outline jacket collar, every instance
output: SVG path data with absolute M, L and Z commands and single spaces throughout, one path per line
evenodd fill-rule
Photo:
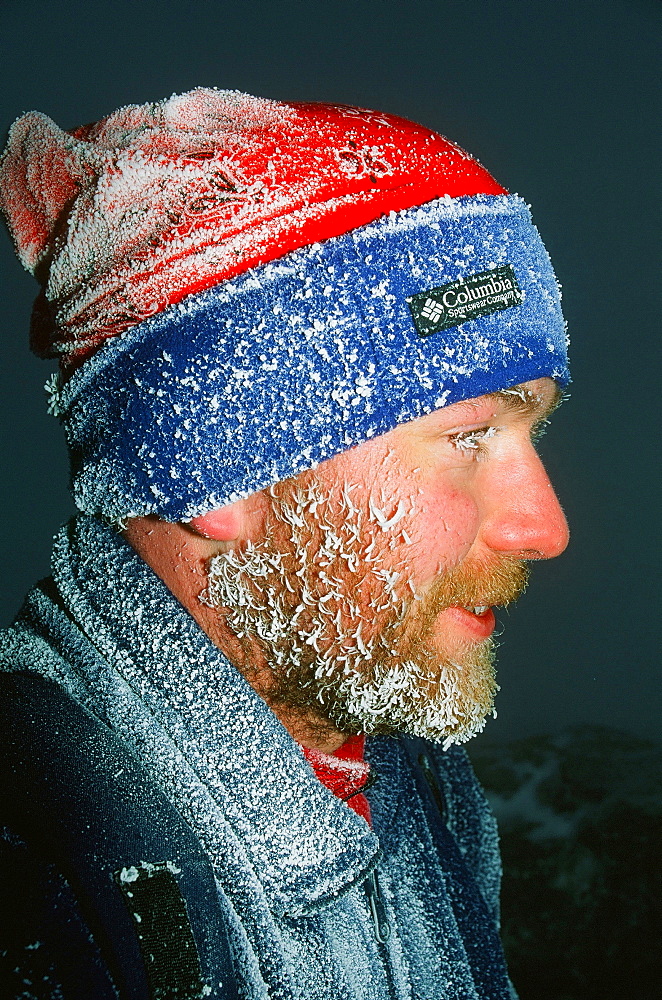
M 92 518 L 84 516 L 72 520 L 56 537 L 53 561 L 53 575 L 67 611 L 104 660 L 101 677 L 97 658 L 94 674 L 79 655 L 76 672 L 87 672 L 93 710 L 114 721 L 142 754 L 144 739 L 153 744 L 156 728 L 162 749 L 153 765 L 180 809 L 206 845 L 219 843 L 212 826 L 229 828 L 228 842 L 243 851 L 276 912 L 303 913 L 346 891 L 373 868 L 379 855 L 379 841 L 363 821 L 320 784 L 295 742 L 261 698 L 213 644 L 168 589 L 119 534 Z M 219 868 L 224 861 L 219 846 L 211 859 Z M 116 702 L 120 691 L 123 708 L 118 714 Z M 192 800 L 203 804 L 192 809 Z

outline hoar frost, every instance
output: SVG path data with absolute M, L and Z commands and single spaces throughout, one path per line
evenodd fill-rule
M 509 568 L 498 580 L 460 570 L 443 575 L 426 594 L 418 594 L 405 567 L 412 539 L 402 526 L 408 522 L 403 500 L 392 510 L 384 510 L 383 498 L 353 498 L 351 484 L 337 491 L 335 496 L 323 494 L 313 478 L 304 484 L 282 483 L 273 488 L 265 541 L 215 556 L 210 563 L 207 588 L 200 599 L 219 611 L 233 634 L 242 642 L 247 664 L 266 661 L 272 682 L 264 696 L 273 707 L 291 706 L 344 732 L 384 733 L 407 732 L 446 744 L 465 741 L 482 727 L 492 708 L 496 689 L 490 642 L 474 643 L 448 657 L 432 641 L 433 623 L 445 606 L 485 604 L 487 590 L 505 603 L 522 590 L 521 569 L 512 576 Z

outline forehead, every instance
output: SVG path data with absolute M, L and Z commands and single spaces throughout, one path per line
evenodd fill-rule
M 341 453 L 321 463 L 312 475 L 328 482 L 342 482 L 351 483 L 361 481 L 384 485 L 385 478 L 397 465 L 397 455 L 410 452 L 410 447 L 462 427 L 471 427 L 499 419 L 521 421 L 533 425 L 545 420 L 559 404 L 563 393 L 552 378 L 542 378 L 489 394 L 458 402 L 434 411 L 425 416 L 400 425 L 392 430 Z

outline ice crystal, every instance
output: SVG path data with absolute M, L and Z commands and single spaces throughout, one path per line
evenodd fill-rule
M 425 626 L 416 624 L 422 602 L 406 570 L 405 554 L 398 552 L 398 537 L 383 538 L 408 514 L 403 500 L 388 517 L 371 496 L 355 497 L 352 483 L 323 494 L 315 485 L 296 483 L 271 489 L 271 516 L 266 541 L 213 557 L 202 601 L 220 609 L 231 631 L 245 642 L 250 661 L 251 641 L 256 641 L 276 681 L 269 698 L 307 706 L 349 732 L 405 731 L 450 743 L 466 740 L 481 726 L 492 707 L 493 681 L 488 644 L 462 653 L 461 659 L 447 658 L 427 645 Z M 406 535 L 399 545 L 412 545 L 411 535 Z
M 368 794 L 376 833 L 319 782 L 290 737 L 267 707 L 124 540 L 94 519 L 80 518 L 58 536 L 54 566 L 57 606 L 40 586 L 33 591 L 20 618 L 0 636 L 0 667 L 11 670 L 28 661 L 32 669 L 57 681 L 99 718 L 128 746 L 182 814 L 208 855 L 217 879 L 222 920 L 231 938 L 233 961 L 242 996 L 252 1000 L 277 997 L 281 1000 L 383 1000 L 420 994 L 443 1000 L 477 996 L 467 945 L 458 929 L 457 900 L 452 900 L 436 851 L 430 849 L 430 832 L 400 741 L 377 738 L 367 740 L 367 757 L 381 778 Z M 430 745 L 427 752 L 435 759 L 448 803 L 450 828 L 495 920 L 499 869 L 494 826 L 462 752 L 453 747 L 445 755 Z M 362 882 L 377 862 L 384 905 L 393 933 L 382 954 L 376 949 L 374 925 Z M 353 505 L 368 513 L 353 489 L 349 491 Z M 473 937 L 481 931 L 470 921 Z

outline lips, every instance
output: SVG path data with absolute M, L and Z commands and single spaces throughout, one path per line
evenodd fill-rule
M 468 632 L 478 640 L 483 640 L 489 637 L 494 630 L 496 623 L 494 612 L 490 606 L 472 606 L 468 607 L 456 606 L 451 606 L 444 611 L 441 617 L 449 624 L 453 622 L 460 626 L 464 632 Z

